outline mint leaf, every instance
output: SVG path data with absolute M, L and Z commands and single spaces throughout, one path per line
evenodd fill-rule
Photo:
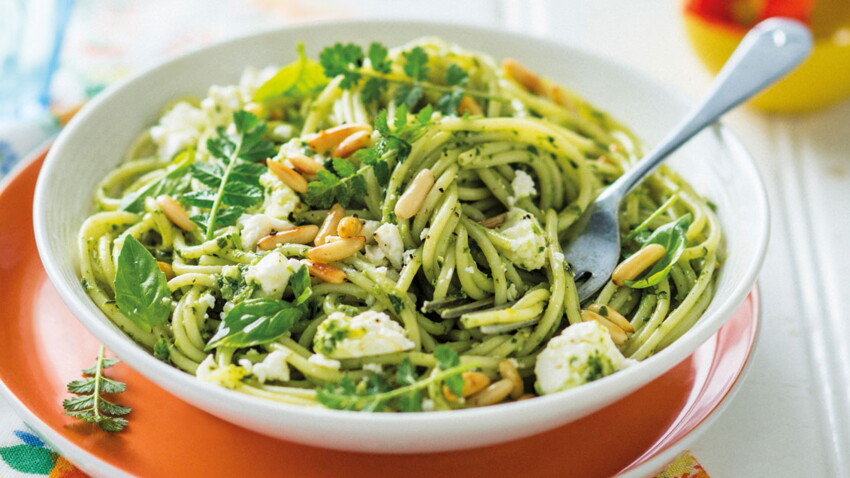
M 218 330 L 205 347 L 205 352 L 221 346 L 230 347 L 245 347 L 258 345 L 274 341 L 288 331 L 302 315 L 302 311 L 287 302 L 265 298 L 247 300 L 238 304 L 227 313 L 220 325 Z
M 301 99 L 314 93 L 324 87 L 328 81 L 320 64 L 307 58 L 304 43 L 300 42 L 296 46 L 298 56 L 297 60 L 281 68 L 277 73 L 258 88 L 254 95 L 254 101 L 263 101 L 277 97 L 282 97 L 296 99 Z
M 125 239 L 118 257 L 114 286 L 115 292 L 115 302 L 121 312 L 135 324 L 144 330 L 149 332 L 153 326 L 166 323 L 171 311 L 171 293 L 168 287 L 165 275 L 159 268 L 156 261 L 149 251 L 132 235 L 128 235 Z

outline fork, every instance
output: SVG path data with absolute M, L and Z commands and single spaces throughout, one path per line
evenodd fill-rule
M 699 132 L 716 121 L 724 114 L 788 73 L 808 56 L 812 47 L 812 38 L 808 29 L 801 23 L 791 19 L 773 18 L 761 22 L 750 30 L 719 73 L 707 95 L 663 141 L 603 191 L 585 212 L 577 225 L 577 231 L 563 252 L 574 273 L 580 302 L 588 299 L 608 282 L 620 258 L 620 239 L 618 212 L 622 199 L 640 183 L 643 178 L 654 171 L 664 159 Z

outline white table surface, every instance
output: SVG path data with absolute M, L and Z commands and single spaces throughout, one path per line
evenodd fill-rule
M 767 116 L 747 107 L 730 114 L 725 120 L 754 156 L 767 185 L 771 205 L 772 233 L 768 254 L 760 280 L 762 299 L 762 334 L 748 376 L 733 401 L 711 427 L 692 446 L 693 453 L 712 477 L 769 476 L 773 477 L 828 476 L 850 476 L 850 353 L 845 340 L 850 337 L 840 299 L 850 297 L 850 283 L 841 272 L 850 270 L 850 251 L 843 250 L 850 238 L 850 99 L 829 109 L 801 116 Z M 681 20 L 679 2 L 668 0 L 516 0 L 490 1 L 428 0 L 428 8 L 412 10 L 410 2 L 395 2 L 392 7 L 374 0 L 357 2 L 368 14 L 435 19 L 505 27 L 575 44 L 644 70 L 696 99 L 712 80 L 689 47 Z

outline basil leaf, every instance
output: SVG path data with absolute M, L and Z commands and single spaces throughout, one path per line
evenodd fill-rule
M 136 213 L 144 212 L 144 206 L 145 198 L 150 197 L 155 197 L 164 194 L 172 195 L 177 191 L 183 189 L 188 183 L 186 174 L 194 160 L 194 151 L 191 149 L 180 152 L 166 169 L 165 173 L 158 179 L 149 183 L 138 190 L 124 197 L 121 202 L 120 210 Z
M 302 315 L 302 311 L 287 302 L 265 298 L 247 300 L 238 304 L 228 312 L 215 335 L 211 339 L 205 348 L 206 352 L 218 346 L 235 347 L 245 347 L 259 345 L 276 340 L 288 331 Z
M 295 297 L 294 302 L 295 305 L 301 305 L 312 295 L 311 282 L 309 272 L 306 266 L 301 266 L 293 275 L 290 281 L 290 287 L 291 285 Z
M 676 220 L 664 225 L 655 230 L 643 243 L 643 247 L 652 244 L 659 244 L 665 247 L 666 252 L 664 256 L 654 264 L 651 269 L 636 280 L 624 282 L 630 288 L 645 288 L 656 285 L 666 277 L 687 246 L 687 231 L 692 221 L 692 217 L 689 213 Z
M 446 370 L 460 365 L 460 359 L 458 354 L 452 349 L 443 345 L 436 347 L 434 355 L 437 360 L 439 370 Z M 454 374 L 444 379 L 444 383 L 455 396 L 463 396 L 464 380 L 460 374 Z
M 165 274 L 160 270 L 155 259 L 147 249 L 133 236 L 127 236 L 119 254 L 114 284 L 116 304 L 121 312 L 130 320 L 144 330 L 149 332 L 153 326 L 166 323 L 171 311 L 171 292 L 167 285 Z
M 282 67 L 276 74 L 257 89 L 254 96 L 254 101 L 263 101 L 274 97 L 301 98 L 319 90 L 327 84 L 328 80 L 321 65 L 315 61 L 309 59 L 306 55 L 304 44 L 299 42 L 297 45 L 298 59 L 294 62 Z

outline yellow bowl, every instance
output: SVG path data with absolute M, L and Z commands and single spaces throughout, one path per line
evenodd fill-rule
M 766 111 L 788 113 L 810 111 L 829 105 L 850 96 L 850 30 L 845 29 L 839 34 L 816 39 L 813 53 L 799 68 L 751 100 L 749 104 Z M 684 16 L 685 27 L 690 40 L 700 59 L 712 72 L 717 73 L 729 57 L 744 35 L 745 30 L 721 25 L 686 12 Z

